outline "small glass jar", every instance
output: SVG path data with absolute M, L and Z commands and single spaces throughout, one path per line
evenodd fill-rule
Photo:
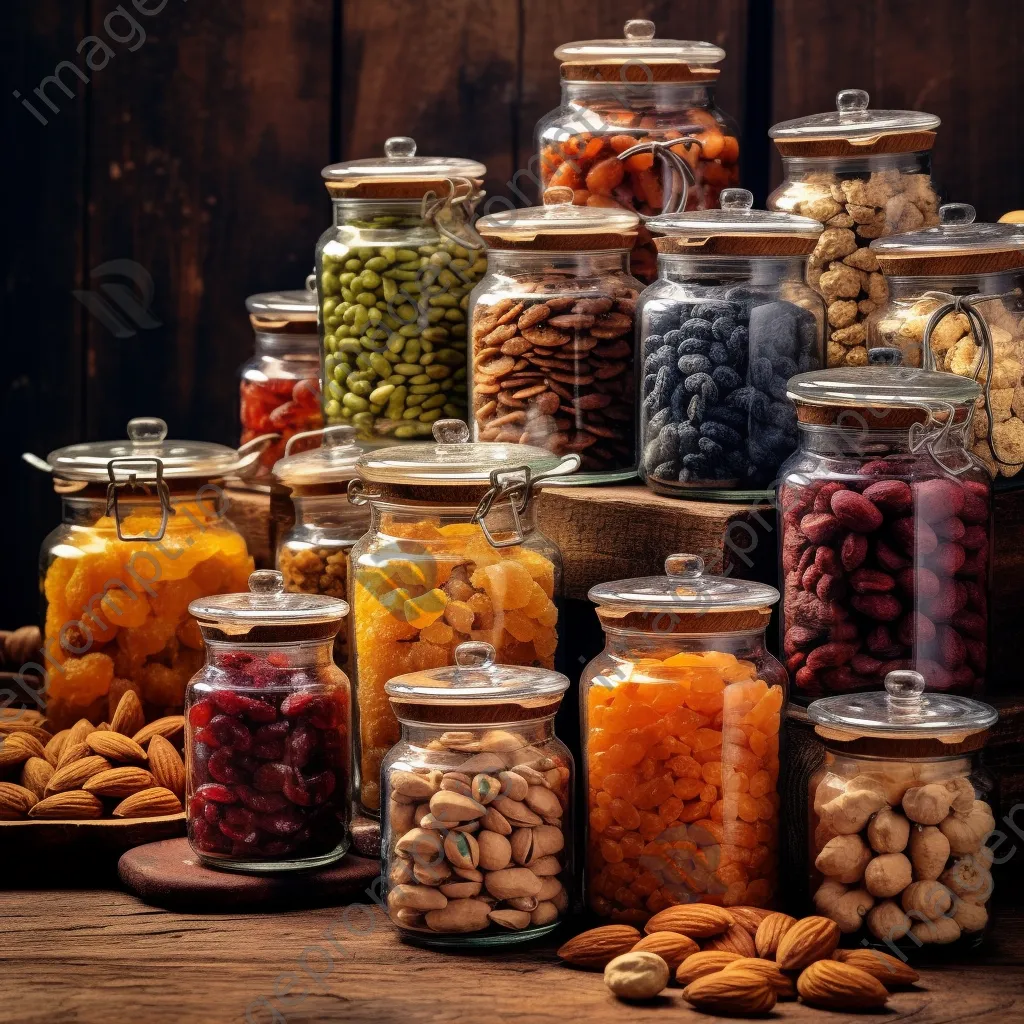
M 727 906 L 774 907 L 777 894 L 780 816 L 779 751 L 781 712 L 786 700 L 787 673 L 764 646 L 764 635 L 778 591 L 767 585 L 706 575 L 699 555 L 672 555 L 665 561 L 666 575 L 598 585 L 589 591 L 605 633 L 605 649 L 584 668 L 580 691 L 587 812 L 585 894 L 589 912 L 605 920 L 639 925 L 671 905 L 700 902 Z
M 998 714 L 991 706 L 966 698 L 925 692 L 925 678 L 915 671 L 893 671 L 885 676 L 885 689 L 853 697 L 837 696 L 812 702 L 807 711 L 825 748 L 825 763 L 810 781 L 808 812 L 811 859 L 810 894 L 817 913 L 835 920 L 846 939 L 861 946 L 885 949 L 904 958 L 936 946 L 974 947 L 984 939 L 993 889 L 993 851 L 986 843 L 995 828 L 991 779 L 977 766 L 978 755 Z
M 640 391 L 640 476 L 655 492 L 708 498 L 758 500 L 796 444 L 796 415 L 785 393 L 788 380 L 793 374 L 819 368 L 823 363 L 824 308 L 819 295 L 805 283 L 807 259 L 821 233 L 821 224 L 809 218 L 752 210 L 753 194 L 743 189 L 726 189 L 721 194 L 722 209 L 654 218 L 648 225 L 657 236 L 659 279 L 642 293 L 639 312 L 642 379 Z
M 965 448 L 979 387 L 974 381 L 944 373 L 904 367 L 872 366 L 819 371 L 794 378 L 788 387 L 800 420 L 800 448 L 782 468 L 779 479 L 781 575 L 784 585 L 781 646 L 797 700 L 807 701 L 823 695 L 876 689 L 891 669 L 913 669 L 924 674 L 929 689 L 970 693 L 984 688 L 987 668 L 988 592 L 991 537 L 991 482 L 983 464 Z
M 469 293 L 487 268 L 483 244 L 470 225 L 486 167 L 466 159 L 417 157 L 415 141 L 401 136 L 386 141 L 384 157 L 350 161 L 323 168 L 334 209 L 334 224 L 317 241 L 316 270 L 325 422 L 352 424 L 361 440 L 382 443 L 430 438 L 432 423 L 442 417 L 467 416 L 467 314 Z
M 578 454 L 560 459 L 545 450 L 524 445 L 469 443 L 469 428 L 460 421 L 441 420 L 434 425 L 435 443 L 386 449 L 364 455 L 357 463 L 359 478 L 349 485 L 350 501 L 370 503 L 371 528 L 351 551 L 355 628 L 354 655 L 358 726 L 357 754 L 359 798 L 365 812 L 376 817 L 380 808 L 380 765 L 389 748 L 398 740 L 398 723 L 384 692 L 387 681 L 400 674 L 451 665 L 456 647 L 466 639 L 490 642 L 500 663 L 553 668 L 562 567 L 559 548 L 536 529 L 531 497 L 538 482 L 573 471 L 579 464 Z
M 320 867 L 343 857 L 349 845 L 351 704 L 348 679 L 332 660 L 332 644 L 349 606 L 343 601 L 326 596 L 286 594 L 281 573 L 264 569 L 251 574 L 247 591 L 194 600 L 188 609 L 200 624 L 207 660 L 189 683 L 186 704 L 186 783 L 188 838 L 194 852 L 208 866 L 240 872 L 275 872 Z
M 548 669 L 496 666 L 494 647 L 484 642 L 464 642 L 455 649 L 455 665 L 398 676 L 385 687 L 401 726 L 401 738 L 389 752 L 381 768 L 382 785 L 388 797 L 382 824 L 382 870 L 386 880 L 388 915 L 404 937 L 441 947 L 504 945 L 529 941 L 556 929 L 570 909 L 573 890 L 573 762 L 569 750 L 554 734 L 554 716 L 570 680 Z
M 147 721 L 181 712 L 186 684 L 202 662 L 202 638 L 187 605 L 196 598 L 242 587 L 255 566 L 242 536 L 226 514 L 230 506 L 222 485 L 225 477 L 252 472 L 267 438 L 259 438 L 238 450 L 204 442 L 167 440 L 167 423 L 154 417 L 130 420 L 126 440 L 77 444 L 50 452 L 46 461 L 27 456 L 32 465 L 52 474 L 62 501 L 62 523 L 43 540 L 40 558 L 41 593 L 44 599 L 44 646 L 46 714 L 55 730 L 70 726 L 83 717 L 96 724 L 110 720 L 125 690 L 132 689 L 142 701 Z
M 865 322 L 870 314 L 888 301 L 888 290 L 875 255 L 866 248 L 873 239 L 937 224 L 939 200 L 931 179 L 930 156 L 940 118 L 917 111 L 868 109 L 869 95 L 862 90 L 846 89 L 837 93 L 837 110 L 778 123 L 769 132 L 782 158 L 784 182 L 768 197 L 768 208 L 813 218 L 825 226 L 809 262 L 809 281 L 826 300 L 830 333 L 826 364 L 861 366 L 868 364 Z
M 1014 477 L 1024 466 L 1024 404 L 1017 393 L 1024 367 L 1024 242 L 1011 225 L 975 223 L 975 209 L 967 204 L 946 204 L 939 209 L 939 226 L 879 240 L 870 244 L 889 288 L 890 302 L 873 312 L 868 322 L 869 357 L 874 361 L 944 370 L 980 381 L 984 388 L 975 413 L 971 449 L 994 476 Z
M 285 457 L 274 465 L 274 477 L 290 490 L 295 516 L 293 527 L 279 540 L 276 556 L 276 567 L 283 575 L 285 591 L 293 593 L 319 594 L 344 599 L 348 593 L 351 549 L 367 530 L 370 522 L 369 509 L 348 502 L 347 483 L 356 476 L 356 462 L 363 450 L 354 441 L 354 427 L 335 426 L 293 438 L 285 448 Z M 349 617 L 335 639 L 335 662 L 350 675 L 351 621 Z M 316 438 L 323 440 L 319 448 L 294 453 L 290 450 L 293 443 L 305 443 Z
M 718 108 L 715 100 L 716 64 L 725 58 L 725 51 L 711 43 L 655 38 L 655 23 L 637 18 L 625 22 L 623 38 L 565 43 L 554 51 L 561 64 L 561 105 L 538 121 L 536 133 L 542 188 L 567 187 L 574 190 L 574 203 L 593 207 L 620 206 L 646 217 L 664 212 L 715 208 L 721 189 L 739 183 L 739 144 L 736 123 Z M 632 273 L 646 284 L 655 279 L 655 254 L 649 233 L 641 227 L 632 255 Z
M 571 189 L 561 189 L 562 204 L 514 210 L 483 217 L 476 226 L 488 245 L 488 272 L 472 292 L 470 310 L 473 340 L 472 404 L 475 436 L 480 440 L 532 444 L 560 455 L 575 452 L 581 456 L 582 470 L 571 479 L 579 484 L 633 479 L 636 465 L 633 316 L 641 285 L 628 273 L 629 255 L 639 219 L 628 211 L 573 207 Z
M 255 354 L 241 369 L 240 400 L 241 440 L 243 444 L 268 433 L 277 433 L 280 437 L 265 448 L 260 457 L 258 475 L 268 476 L 271 468 L 283 455 L 287 444 L 294 435 L 317 429 L 322 425 L 319 342 L 316 326 L 316 292 L 304 290 L 267 293 L 250 296 L 245 302 L 255 334 Z

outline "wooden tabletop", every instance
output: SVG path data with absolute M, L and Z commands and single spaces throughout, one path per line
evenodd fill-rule
M 600 975 L 566 968 L 554 957 L 557 939 L 531 947 L 450 955 L 433 952 L 402 943 L 372 903 L 274 914 L 182 915 L 154 909 L 125 893 L 113 889 L 84 891 L 14 891 L 0 895 L 4 932 L 0 948 L 0 1022 L 22 1024 L 121 1024 L 125 1022 L 292 1024 L 337 1020 L 352 1024 L 471 1024 L 546 1024 L 621 1024 L 634 1021 L 716 1020 L 688 1009 L 674 987 L 654 1005 L 635 1006 L 619 1003 L 605 990 Z M 793 1003 L 779 1003 L 769 1020 L 856 1022 L 912 1020 L 917 1024 L 1024 1020 L 1024 914 L 998 921 L 987 953 L 974 964 L 926 968 L 918 990 L 895 994 L 884 1015 L 827 1014 Z

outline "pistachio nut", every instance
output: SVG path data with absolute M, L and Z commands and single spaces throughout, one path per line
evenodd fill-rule
M 455 867 L 453 872 L 458 878 L 482 883 L 484 877 L 482 872 L 475 868 L 465 868 Z
M 391 773 L 390 780 L 391 791 L 395 794 L 415 802 L 429 799 L 438 789 L 442 779 L 441 771 L 431 771 L 426 774 L 418 774 L 410 771 L 396 770 Z
M 527 897 L 517 897 L 506 901 L 512 909 L 524 911 L 531 913 L 535 910 L 539 902 L 537 898 L 533 896 Z
M 492 922 L 510 930 L 520 930 L 530 925 L 531 917 L 529 912 L 512 909 L 493 910 L 487 915 Z
M 458 793 L 465 796 L 476 796 L 472 791 L 471 786 L 459 779 L 449 776 L 445 776 L 440 785 L 442 791 Z
M 533 812 L 523 803 L 504 796 L 499 796 L 493 801 L 491 806 L 503 815 L 513 826 L 531 826 L 543 824 L 541 817 Z
M 506 771 L 499 774 L 501 794 L 513 800 L 522 801 L 527 795 L 529 787 L 527 780 L 517 773 L 510 771 Z
M 539 815 L 546 817 L 560 817 L 562 813 L 562 808 L 557 796 L 545 786 L 530 786 L 526 795 L 525 802 L 530 809 Z
M 471 757 L 460 765 L 460 773 L 473 775 L 482 773 L 487 774 L 495 774 L 505 769 L 505 759 L 493 752 L 483 752 Z
M 483 805 L 469 797 L 456 793 L 440 791 L 431 796 L 430 809 L 436 819 L 458 823 L 479 818 L 486 813 L 486 809 Z
M 503 900 L 524 896 L 536 896 L 542 884 L 540 878 L 529 869 L 519 867 L 504 869 L 488 873 L 485 877 L 484 884 L 488 892 L 496 899 Z
M 561 882 L 555 877 L 543 877 L 541 889 L 537 894 L 538 901 L 552 901 L 556 900 L 559 894 L 564 891 Z
M 388 895 L 389 910 L 402 908 L 420 911 L 434 911 L 442 909 L 448 905 L 448 899 L 436 889 L 425 886 L 403 884 L 392 887 Z
M 528 868 L 537 876 L 556 876 L 562 871 L 562 866 L 557 857 L 553 855 L 547 855 L 531 861 Z
M 391 800 L 389 808 L 389 821 L 392 834 L 402 835 L 409 831 L 416 823 L 414 804 L 402 803 Z
M 517 764 L 509 770 L 526 781 L 528 785 L 546 785 L 545 776 L 528 765 L 522 764 Z M 522 797 L 517 798 L 522 800 Z
M 481 892 L 482 886 L 482 882 L 478 881 L 461 881 L 451 881 L 440 886 L 440 890 L 447 898 L 452 899 L 471 898 L 477 896 Z
M 546 824 L 538 826 L 533 829 L 533 841 L 531 853 L 531 861 L 547 855 L 557 853 L 564 849 L 565 840 L 564 835 L 560 827 Z
M 450 864 L 456 867 L 465 867 L 476 868 L 479 861 L 479 848 L 477 840 L 473 835 L 460 832 L 450 832 L 445 839 L 444 844 L 445 854 Z
M 421 885 L 438 886 L 451 878 L 451 867 L 443 861 L 438 864 L 424 864 L 414 863 L 412 867 L 414 877 Z
M 524 738 L 520 735 L 503 730 L 489 730 L 479 739 L 479 749 L 483 751 L 508 752 L 521 750 L 526 746 Z
M 519 865 L 526 865 L 530 859 L 533 845 L 533 832 L 531 828 L 525 827 L 519 827 L 514 830 L 509 841 L 512 859 Z
M 396 853 L 408 855 L 414 862 L 422 864 L 438 863 L 444 858 L 443 841 L 437 832 L 421 828 L 413 828 L 399 839 L 395 847 Z
M 483 774 L 477 774 L 472 781 L 470 795 L 480 803 L 486 805 L 490 803 L 503 789 L 503 783 L 491 775 Z
M 480 819 L 482 827 L 487 830 L 503 836 L 510 836 L 513 830 L 511 825 L 504 815 L 502 814 L 492 806 L 488 806 L 482 819 Z
M 557 920 L 559 916 L 559 911 L 555 904 L 549 901 L 539 902 L 531 914 L 531 924 L 536 927 L 547 925 Z
M 512 858 L 512 850 L 509 840 L 502 835 L 485 829 L 479 833 L 477 839 L 479 851 L 479 867 L 487 871 L 500 870 L 508 866 Z
M 393 861 L 389 870 L 388 875 L 389 880 L 393 885 L 413 883 L 414 878 L 412 864 L 407 859 L 400 857 L 396 857 Z
M 427 926 L 435 932 L 454 933 L 462 933 L 483 930 L 489 923 L 490 904 L 482 900 L 468 898 L 450 900 L 443 909 L 432 910 L 427 913 L 425 918 Z

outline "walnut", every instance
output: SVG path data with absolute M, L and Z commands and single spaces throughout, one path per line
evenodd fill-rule
M 931 344 L 933 352 L 937 355 L 943 353 L 970 331 L 970 324 L 965 314 L 959 313 L 953 313 L 945 315 L 935 326 L 931 335 Z
M 972 425 L 973 437 L 978 440 L 983 440 L 987 439 L 989 420 L 985 407 L 984 397 L 983 396 L 976 399 L 975 413 Z
M 887 233 L 887 224 L 884 211 L 879 211 L 873 219 L 868 223 L 862 224 L 857 227 L 857 234 L 861 239 L 870 240 L 881 237 Z
M 858 366 L 866 366 L 869 360 L 867 350 L 865 346 L 858 346 L 852 347 L 846 350 L 844 361 L 845 365 Z
M 937 196 L 932 186 L 930 176 L 922 173 L 903 174 L 903 190 L 906 197 L 916 204 L 923 204 L 937 203 Z
M 991 388 L 990 393 L 990 404 L 994 422 L 999 423 L 1009 419 L 1011 415 L 1014 388 Z
M 867 317 L 877 308 L 877 304 L 869 299 L 863 299 L 858 302 L 858 310 L 861 316 Z
M 874 207 L 868 206 L 860 206 L 851 204 L 846 208 L 849 214 L 856 224 L 871 224 L 875 219 L 878 211 Z
M 842 182 L 841 186 L 849 206 L 881 208 L 894 193 L 888 189 L 872 175 L 868 181 L 856 179 L 849 179 Z
M 854 298 L 858 296 L 861 290 L 861 281 L 858 271 L 841 263 L 832 262 L 830 270 L 822 274 L 817 287 L 828 304 L 839 298 Z
M 873 252 L 867 247 L 863 247 L 843 258 L 843 262 L 847 265 L 868 273 L 879 271 L 879 266 L 877 258 Z
M 830 367 L 842 365 L 845 359 L 846 350 L 842 345 L 830 340 L 827 347 L 827 365 Z
M 980 351 L 971 338 L 963 338 L 947 351 L 944 361 L 944 367 L 955 374 L 972 377 L 975 375 L 978 362 L 981 355 Z
M 1011 476 L 1024 464 L 1024 421 L 1015 417 L 993 425 L 993 450 L 1004 465 L 999 466 L 1000 475 Z
M 817 290 L 820 278 L 824 272 L 824 266 L 820 266 L 809 264 L 806 274 L 806 279 L 809 286 Z
M 1013 413 L 1019 417 L 1024 416 L 1024 384 L 1019 383 L 1014 389 L 1014 392 L 1011 407 Z
M 912 343 L 920 346 L 923 341 L 928 319 L 927 315 L 909 317 L 900 324 L 894 334 L 901 344 Z
M 851 300 L 837 300 L 828 305 L 828 322 L 834 328 L 840 328 L 850 326 L 856 321 L 857 313 L 857 303 Z
M 830 172 L 819 171 L 809 173 L 804 180 L 807 185 L 811 185 L 831 188 L 837 184 L 837 180 L 836 175 Z
M 1022 372 L 1021 363 L 1014 359 L 1008 359 L 997 360 L 992 376 L 992 388 L 1015 388 L 1021 380 Z M 979 380 L 983 379 L 979 373 Z
M 869 299 L 880 306 L 885 305 L 888 301 L 889 294 L 888 287 L 882 274 L 877 272 L 872 272 L 869 276 L 868 285 L 866 289 Z
M 843 211 L 825 222 L 827 227 L 844 228 L 853 228 L 855 224 L 853 218 Z
M 856 323 L 847 327 L 834 330 L 831 335 L 832 340 L 844 346 L 849 346 L 862 345 L 866 343 L 866 326 L 862 323 Z
M 893 196 L 886 205 L 886 217 L 891 233 L 900 233 L 915 230 L 923 226 L 924 222 L 924 217 L 920 210 L 904 194 Z
M 856 239 L 852 230 L 839 228 L 828 228 L 823 231 L 810 258 L 811 264 L 820 265 L 839 259 L 853 252 L 857 247 Z
M 841 212 L 843 207 L 828 195 L 821 195 L 797 204 L 794 211 L 800 215 L 814 219 L 824 223 Z
M 971 446 L 971 453 L 985 465 L 992 477 L 996 476 L 999 471 L 999 467 L 994 458 L 986 440 L 980 440 Z M 1019 421 L 1011 420 L 1010 422 L 1021 422 Z
M 990 325 L 989 330 L 994 355 L 997 361 L 1003 358 L 1015 359 L 1020 355 L 1019 347 L 1012 333 L 998 326 Z

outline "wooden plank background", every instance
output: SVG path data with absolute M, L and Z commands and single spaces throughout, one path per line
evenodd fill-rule
M 718 102 L 741 123 L 744 181 L 762 203 L 780 171 L 765 134 L 772 121 L 830 108 L 839 87 L 867 87 L 874 105 L 926 109 L 943 117 L 934 170 L 948 197 L 973 202 L 984 218 L 1024 204 L 1017 164 L 1023 145 L 1024 5 L 997 0 L 648 0 L 433 0 L 248 0 L 243 4 L 148 0 L 122 4 L 146 37 L 115 17 L 113 0 L 37 0 L 6 10 L 1 38 L 8 240 L 2 250 L 3 359 L 0 365 L 0 470 L 4 484 L 5 585 L 0 590 L 0 626 L 14 626 L 37 616 L 36 561 L 39 544 L 60 515 L 46 480 L 19 461 L 24 449 L 40 453 L 77 440 L 120 437 L 131 415 L 161 415 L 177 437 L 237 440 L 236 370 L 252 349 L 243 299 L 253 291 L 300 286 L 311 265 L 315 240 L 331 219 L 318 171 L 328 161 L 376 154 L 390 134 L 412 134 L 423 152 L 468 156 L 487 162 L 489 193 L 513 197 L 514 172 L 529 165 L 535 120 L 558 104 L 558 68 L 551 51 L 562 41 L 619 34 L 625 16 L 653 17 L 661 36 L 708 39 L 726 47 Z M 116 260 L 131 261 L 152 278 L 150 308 L 119 336 L 72 294 L 101 288 L 95 269 Z M 64 69 L 72 96 L 48 89 L 60 110 L 43 125 L 19 103 L 64 60 L 85 66 L 77 47 L 90 33 L 106 41 L 112 53 L 85 85 Z

